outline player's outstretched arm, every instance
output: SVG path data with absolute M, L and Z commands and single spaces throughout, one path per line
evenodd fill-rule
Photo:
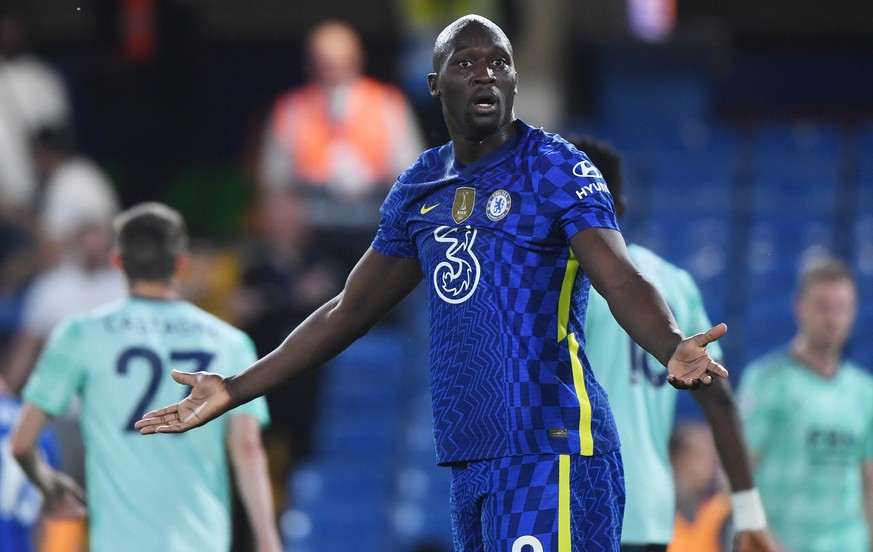
M 193 387 L 191 393 L 180 402 L 145 414 L 134 426 L 143 435 L 158 433 L 180 433 L 202 425 L 228 411 L 232 406 L 224 377 L 217 374 L 204 372 L 192 373 L 182 372 L 174 370 L 171 377 L 179 383 Z
M 319 367 L 337 355 L 368 331 L 417 286 L 422 278 L 420 264 L 414 259 L 391 257 L 381 254 L 370 248 L 352 271 L 342 292 L 319 308 L 302 323 L 274 350 L 237 375 L 225 378 L 212 374 L 199 373 L 183 382 L 194 387 L 191 395 L 179 403 L 148 413 L 135 426 L 144 434 L 181 432 L 203 424 L 229 410 L 262 395 L 293 376 Z
M 13 456 L 29 479 L 40 489 L 44 499 L 43 509 L 46 515 L 55 518 L 84 518 L 87 514 L 86 497 L 83 489 L 69 476 L 55 469 L 46 462 L 38 446 L 38 438 L 50 420 L 50 415 L 33 404 L 25 402 L 12 433 L 10 447 Z
M 595 288 L 606 300 L 615 319 L 635 342 L 658 359 L 668 370 L 668 381 L 675 387 L 681 389 L 692 389 L 712 383 L 712 376 L 727 377 L 727 371 L 708 356 L 705 346 L 725 333 L 727 327 L 721 324 L 704 333 L 685 338 L 661 294 L 641 273 L 630 259 L 623 237 L 618 231 L 604 228 L 589 228 L 574 235 L 570 240 L 571 247 L 580 265 Z

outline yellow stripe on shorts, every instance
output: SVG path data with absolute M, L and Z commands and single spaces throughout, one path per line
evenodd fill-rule
M 570 496 L 570 457 L 567 455 L 559 455 L 559 462 L 558 510 L 558 552 L 571 552 Z

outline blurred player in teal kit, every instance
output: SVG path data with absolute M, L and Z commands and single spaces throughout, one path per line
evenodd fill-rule
M 627 494 L 621 543 L 623 552 L 653 552 L 665 550 L 672 537 L 676 506 L 673 477 L 668 450 L 678 396 L 675 389 L 666 385 L 667 374 L 654 359 L 639 347 L 615 321 L 607 302 L 594 290 L 589 298 L 585 331 L 588 357 L 598 381 L 608 394 L 621 440 Z M 727 382 L 718 380 L 711 387 L 694 391 L 692 395 L 701 407 L 712 428 L 721 460 L 732 488 L 741 497 L 756 493 L 738 411 Z M 639 245 L 629 244 L 628 249 L 630 258 L 664 295 L 682 331 L 690 335 L 711 328 L 698 287 L 689 274 Z M 615 203 L 617 216 L 621 217 L 625 208 L 620 154 L 607 144 L 585 136 L 569 136 L 568 140 L 587 155 L 600 171 L 608 184 Z M 759 502 L 756 519 L 747 522 L 743 512 L 736 512 L 735 527 L 738 531 L 737 552 L 775 550 Z M 722 357 L 720 345 L 716 342 L 707 347 L 714 358 Z
M 210 430 L 176 438 L 145 440 L 138 436 L 133 424 L 153 405 L 179 399 L 182 390 L 170 380 L 171 369 L 208 370 L 228 376 L 256 360 L 253 343 L 245 334 L 176 296 L 176 277 L 185 259 L 187 238 L 181 216 L 167 206 L 150 202 L 130 209 L 116 218 L 117 250 L 113 260 L 126 273 L 130 297 L 67 319 L 53 331 L 23 394 L 25 405 L 12 437 L 12 451 L 22 468 L 43 492 L 48 512 L 71 507 L 84 500 L 83 492 L 69 478 L 48 466 L 36 447 L 36 439 L 51 417 L 63 414 L 74 396 L 81 397 L 81 420 L 86 456 L 90 550 L 98 551 L 135 551 L 230 550 L 231 494 L 228 465 L 230 463 L 260 551 L 277 552 L 281 547 L 276 529 L 266 457 L 260 441 L 260 425 L 269 421 L 264 399 L 258 399 L 220 418 Z
M 873 379 L 869 372 L 844 356 L 858 308 L 858 291 L 854 275 L 847 263 L 834 259 L 823 259 L 804 267 L 799 276 L 794 302 L 797 332 L 791 341 L 753 361 L 743 373 L 738 392 L 745 427 L 763 503 L 777 538 L 790 552 L 873 551 Z
M 625 329 L 669 369 L 668 381 L 679 388 L 694 388 L 728 374 L 706 354 L 705 346 L 727 331 L 723 324 L 685 340 L 659 293 L 631 264 L 616 222 L 608 188 L 585 156 L 559 136 L 533 128 L 514 118 L 513 104 L 518 80 L 510 42 L 499 27 L 479 16 L 464 16 L 447 27 L 437 38 L 428 83 L 432 95 L 440 99 L 451 142 L 422 153 L 414 165 L 401 174 L 385 201 L 377 237 L 351 273 L 343 291 L 299 325 L 277 349 L 234 378 L 200 373 L 179 379 L 194 386 L 191 395 L 179 403 L 147 414 L 136 426 L 145 434 L 186 431 L 269 390 L 296 373 L 316 368 L 358 339 L 424 280 L 428 293 L 434 430 L 438 463 L 451 467 L 451 506 L 456 551 L 618 551 L 624 492 L 618 437 L 606 397 L 594 378 L 584 352 L 583 323 L 589 280 L 607 299 Z

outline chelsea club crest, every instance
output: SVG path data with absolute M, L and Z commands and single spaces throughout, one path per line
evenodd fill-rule
M 509 212 L 511 205 L 511 196 L 507 191 L 502 189 L 494 192 L 489 198 L 486 205 L 486 214 L 489 219 L 493 221 L 498 221 L 504 218 Z

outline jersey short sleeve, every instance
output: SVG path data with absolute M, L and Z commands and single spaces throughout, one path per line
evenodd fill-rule
M 433 190 L 457 178 L 457 168 L 454 164 L 453 148 L 451 142 L 439 147 L 432 148 L 421 153 L 413 164 L 401 173 L 387 195 L 380 209 L 380 223 L 372 246 L 376 251 L 389 256 L 412 259 L 420 259 L 419 245 L 413 236 L 412 226 L 416 217 L 424 217 L 434 211 L 441 203 L 430 195 Z M 445 210 L 449 205 L 442 204 L 441 209 Z
M 417 258 L 417 250 L 409 234 L 402 196 L 403 192 L 403 186 L 397 182 L 392 188 L 385 200 L 380 210 L 381 217 L 377 233 L 372 245 L 375 250 L 385 255 L 404 258 Z
M 67 412 L 71 399 L 81 391 L 85 377 L 85 368 L 77 359 L 84 358 L 79 350 L 81 341 L 81 328 L 75 319 L 68 319 L 57 326 L 51 333 L 34 371 L 27 383 L 23 392 L 24 399 L 52 416 L 58 416 Z
M 615 214 L 614 202 L 605 180 L 600 172 L 584 153 L 566 144 L 566 147 L 558 147 L 540 158 L 534 170 L 541 173 L 539 184 L 539 192 L 558 209 L 557 223 L 568 240 L 577 233 L 588 228 L 597 227 L 618 230 L 619 226 Z

